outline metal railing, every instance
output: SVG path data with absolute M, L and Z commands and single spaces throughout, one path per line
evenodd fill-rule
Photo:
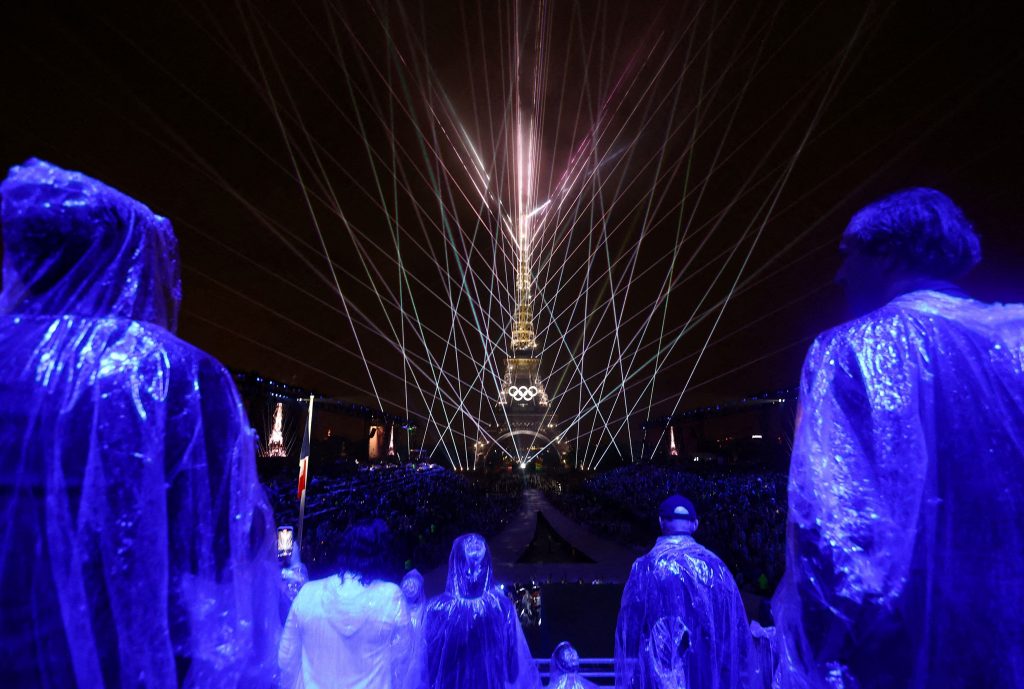
M 615 683 L 614 658 L 580 658 L 580 675 L 599 686 L 606 687 L 613 687 Z M 546 686 L 550 680 L 550 658 L 535 658 L 534 660 L 538 667 L 542 680 Z

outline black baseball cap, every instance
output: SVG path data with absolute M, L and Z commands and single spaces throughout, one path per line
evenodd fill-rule
M 697 512 L 692 502 L 688 499 L 680 495 L 672 495 L 664 500 L 659 507 L 659 516 L 664 519 L 680 519 L 697 520 Z

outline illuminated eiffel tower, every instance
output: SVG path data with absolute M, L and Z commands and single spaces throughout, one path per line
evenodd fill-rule
M 263 454 L 264 457 L 287 457 L 287 450 L 284 443 L 283 430 L 283 403 L 277 403 L 275 409 L 273 421 L 273 425 L 265 452 Z
M 549 399 L 540 371 L 541 361 L 537 353 L 538 346 L 533 322 L 532 225 L 536 211 L 519 214 L 514 232 L 517 251 L 515 289 L 516 302 L 512 321 L 510 349 L 500 387 L 496 407 L 498 423 L 493 429 L 489 439 L 479 441 L 476 447 L 478 460 L 497 451 L 504 457 L 524 467 L 537 458 L 555 458 L 568 452 L 569 447 L 561 439 L 556 417 L 550 408 Z

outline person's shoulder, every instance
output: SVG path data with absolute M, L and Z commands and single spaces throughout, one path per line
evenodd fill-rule
M 891 302 L 866 314 L 845 322 L 823 332 L 816 337 L 812 347 L 824 352 L 845 348 L 852 343 L 880 334 L 890 334 L 904 327 L 915 318 L 913 312 Z
M 179 366 L 199 367 L 211 372 L 228 375 L 226 368 L 211 355 L 180 338 L 172 332 L 158 325 L 146 322 L 112 317 L 95 320 L 93 328 L 105 331 L 105 356 L 109 359 L 116 359 L 126 356 L 131 356 L 137 359 L 143 357 L 155 357 L 164 360 L 168 366 Z
M 438 595 L 431 598 L 427 601 L 425 610 L 429 613 L 434 613 L 450 609 L 456 597 L 446 592 L 443 592 Z
M 927 321 L 930 316 L 919 307 L 919 302 L 898 298 L 877 309 L 824 331 L 816 337 L 808 351 L 805 365 L 817 366 L 828 365 L 851 366 L 866 353 L 877 351 L 883 347 L 893 351 L 915 347 L 925 338 L 930 327 Z
M 399 586 L 392 582 L 384 580 L 375 580 L 366 586 L 368 593 L 379 599 L 389 600 L 398 600 L 404 598 Z
M 337 576 L 335 575 L 317 579 L 312 579 L 306 582 L 300 589 L 300 596 L 304 591 L 307 595 L 311 595 L 321 591 L 332 585 L 337 585 Z
M 937 292 L 923 291 L 903 295 L 890 303 L 891 307 L 900 309 L 909 318 L 929 329 L 973 331 L 982 334 L 1019 340 L 1024 328 L 1024 304 L 1014 303 L 985 302 L 964 296 Z
M 728 572 L 731 579 L 731 571 L 723 559 L 713 551 L 706 547 L 697 543 L 693 556 L 708 564 L 710 566 L 718 570 Z
M 487 594 L 490 598 L 494 600 L 499 607 L 503 608 L 514 609 L 515 606 L 512 600 L 501 590 L 497 588 L 492 588 Z
M 989 303 L 973 299 L 965 295 L 928 290 L 920 290 L 900 295 L 881 307 L 823 332 L 815 340 L 814 347 L 823 350 L 838 348 L 868 338 L 898 337 L 911 332 L 924 332 L 937 327 L 947 327 L 952 325 L 993 324 L 1020 328 L 1024 323 L 1024 304 L 1010 303 Z
M 655 553 L 656 547 L 635 559 L 632 565 L 630 573 L 630 578 L 636 577 L 649 570 L 656 557 Z

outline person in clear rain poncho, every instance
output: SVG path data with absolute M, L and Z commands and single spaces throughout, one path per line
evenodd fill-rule
M 484 538 L 477 534 L 466 534 L 455 539 L 451 552 L 445 592 L 430 600 L 424 617 L 426 685 L 431 689 L 539 689 L 540 677 L 529 651 L 513 604 L 494 583 L 490 554 Z
M 412 569 L 403 576 L 400 586 L 408 607 L 410 619 L 414 629 L 421 632 L 423 617 L 426 606 L 426 598 L 424 590 L 424 578 L 417 569 Z
M 857 212 L 844 233 L 841 248 L 846 255 L 839 277 L 859 317 L 818 337 L 806 357 L 800 388 L 801 407 L 790 469 L 786 572 L 772 603 L 781 645 L 780 673 L 784 687 L 1021 688 L 1024 678 L 1024 307 L 972 301 L 951 282 L 980 260 L 980 243 L 961 211 L 942 193 L 928 189 L 912 189 L 889 196 Z
M 34 160 L 13 168 L 0 188 L 4 262 L 0 317 L 0 687 L 259 687 L 273 679 L 274 646 L 279 628 L 273 518 L 256 475 L 253 437 L 230 375 L 217 361 L 174 336 L 181 293 L 176 242 L 170 223 L 140 203 L 87 176 Z
M 671 496 L 658 508 L 663 533 L 651 551 L 635 561 L 624 589 L 616 630 L 615 651 L 616 688 L 623 689 L 737 689 L 757 686 L 756 668 L 746 614 L 738 589 L 728 568 L 718 557 L 695 541 L 693 535 L 699 523 L 693 504 L 682 496 Z
M 550 663 L 550 678 L 546 689 L 596 689 L 597 685 L 580 675 L 580 659 L 577 651 L 569 642 L 563 641 L 557 645 L 553 652 Z

